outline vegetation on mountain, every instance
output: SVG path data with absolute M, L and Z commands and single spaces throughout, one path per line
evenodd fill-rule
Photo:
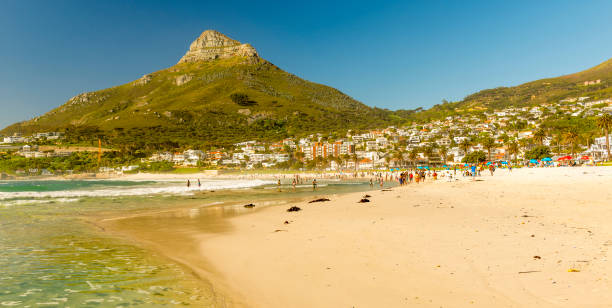
M 485 111 L 499 110 L 510 107 L 530 107 L 580 97 L 589 97 L 593 100 L 605 99 L 612 97 L 612 58 L 594 67 L 581 72 L 563 76 L 538 80 L 511 87 L 501 87 L 483 90 L 467 96 L 460 101 L 454 102 L 443 101 L 427 110 L 417 110 L 406 114 L 412 119 L 423 121 L 442 118 L 459 114 L 469 114 L 478 115 Z
M 290 136 L 301 136 L 314 133 L 366 129 L 404 123 L 406 119 L 390 111 L 366 106 L 336 89 L 304 80 L 281 69 L 261 58 L 236 55 L 206 61 L 182 62 L 169 68 L 145 76 L 127 84 L 76 96 L 63 105 L 35 119 L 14 124 L 2 130 L 1 134 L 24 133 L 63 130 L 70 140 L 97 142 L 98 137 L 115 148 L 128 143 L 138 148 L 165 149 L 188 146 L 201 148 L 222 146 L 249 139 L 257 139 L 262 141 L 277 140 Z
M 570 107 L 578 97 L 589 96 L 591 100 L 612 98 L 612 59 L 580 73 L 534 81 L 517 86 L 484 90 L 468 96 L 459 102 L 444 101 L 427 110 L 422 109 L 393 111 L 369 107 L 332 88 L 307 81 L 284 71 L 260 57 L 252 46 L 230 39 L 215 31 L 205 31 L 191 46 L 187 54 L 174 66 L 144 76 L 130 83 L 98 91 L 77 95 L 61 106 L 37 118 L 11 125 L 0 132 L 7 135 L 17 132 L 25 134 L 48 131 L 64 131 L 66 138 L 59 143 L 97 146 L 98 140 L 122 156 L 141 159 L 148 153 L 163 150 L 184 150 L 189 148 L 207 150 L 224 147 L 246 140 L 276 141 L 289 137 L 299 138 L 315 133 L 322 133 L 323 138 L 343 138 L 350 129 L 354 134 L 368 129 L 415 123 L 421 124 L 450 116 L 463 115 L 469 124 L 486 123 L 491 111 L 509 107 L 528 107 L 563 101 Z M 497 146 L 498 139 L 510 148 L 530 148 L 552 138 L 551 147 L 559 153 L 563 145 L 571 146 L 574 152 L 581 143 L 589 145 L 601 130 L 608 136 L 611 121 L 588 114 L 571 115 L 567 110 L 541 108 L 546 118 L 542 120 L 526 111 L 512 115 L 503 130 L 515 132 L 538 127 L 531 139 L 509 144 L 510 135 L 498 136 L 494 139 L 488 135 L 473 136 L 457 144 L 452 138 L 457 132 L 448 131 L 452 147 L 457 146 L 466 153 L 472 145 L 481 144 L 491 157 L 491 150 Z M 448 149 L 437 148 L 434 144 L 419 150 L 429 160 L 446 159 Z M 292 155 L 287 167 L 302 168 L 300 159 Z M 398 154 L 385 159 L 403 161 L 404 155 Z M 412 153 L 407 153 L 411 161 L 417 161 Z M 315 167 L 324 163 L 314 161 Z

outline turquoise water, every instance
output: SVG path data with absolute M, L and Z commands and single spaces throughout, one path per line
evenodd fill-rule
M 251 202 L 259 200 L 306 197 L 310 195 L 368 190 L 369 185 L 359 182 L 321 182 L 315 193 L 309 185 L 299 186 L 295 191 L 288 184 L 282 187 L 283 192 L 278 192 L 276 185 L 265 182 L 215 181 L 203 182 L 202 186 L 187 188 L 184 182 L 128 181 L 1 181 L 0 186 L 0 306 L 31 307 L 127 307 L 136 306 L 149 307 L 183 305 L 192 305 L 198 307 L 213 307 L 219 304 L 210 285 L 193 277 L 179 266 L 126 240 L 112 235 L 89 222 L 94 217 L 181 207 L 198 207 L 221 203 Z M 239 187 L 254 186 L 249 188 L 222 189 L 226 187 Z
M 141 181 L 137 182 L 131 181 L 120 181 L 98 180 L 75 180 L 71 181 L 63 180 L 49 180 L 47 181 L 0 181 L 0 192 L 41 192 L 58 191 L 90 189 L 96 189 L 118 187 L 142 186 L 154 184 L 156 181 Z

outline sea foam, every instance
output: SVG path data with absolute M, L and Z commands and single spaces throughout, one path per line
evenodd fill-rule
M 69 202 L 79 200 L 77 199 L 58 199 L 61 198 L 103 197 L 137 196 L 167 194 L 165 195 L 188 195 L 200 191 L 249 188 L 275 183 L 273 181 L 257 180 L 210 180 L 202 181 L 200 186 L 197 181 L 192 181 L 190 187 L 187 187 L 186 182 L 182 182 L 180 185 L 176 182 L 155 183 L 154 185 L 131 187 L 119 186 L 110 188 L 106 187 L 98 189 L 69 190 L 57 191 L 28 191 L 6 192 L 0 192 L 0 199 L 4 205 L 13 202 L 11 205 L 32 203 L 32 199 L 48 199 L 43 202 Z M 48 198 L 55 198 L 55 201 Z

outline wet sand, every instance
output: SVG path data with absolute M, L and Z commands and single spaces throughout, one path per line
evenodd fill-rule
M 212 282 L 219 295 L 219 306 L 258 307 L 590 307 L 610 307 L 612 303 L 612 265 L 610 261 L 612 241 L 612 167 L 587 167 L 582 168 L 526 169 L 513 171 L 500 170 L 492 177 L 485 174 L 475 182 L 464 179 L 450 183 L 442 179 L 385 191 L 367 192 L 372 196 L 369 203 L 357 203 L 364 193 L 354 193 L 328 196 L 333 201 L 317 203 L 292 202 L 249 210 L 239 207 L 222 207 L 205 211 L 217 211 L 220 219 L 202 221 L 198 217 L 210 217 L 191 209 L 102 221 L 107 228 L 156 250 L 189 268 L 196 274 Z M 285 210 L 295 204 L 302 211 L 289 213 Z

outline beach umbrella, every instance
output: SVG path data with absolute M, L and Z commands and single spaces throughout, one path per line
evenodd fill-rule
M 549 162 L 553 160 L 549 157 L 545 157 L 547 158 L 542 159 L 542 161 Z
M 591 158 L 587 155 L 585 155 L 581 157 L 581 160 L 588 160 Z
M 531 159 L 529 162 L 533 164 L 537 164 L 538 162 L 539 161 L 535 159 Z
M 503 161 L 502 160 L 501 164 L 507 165 L 508 163 L 509 162 Z

